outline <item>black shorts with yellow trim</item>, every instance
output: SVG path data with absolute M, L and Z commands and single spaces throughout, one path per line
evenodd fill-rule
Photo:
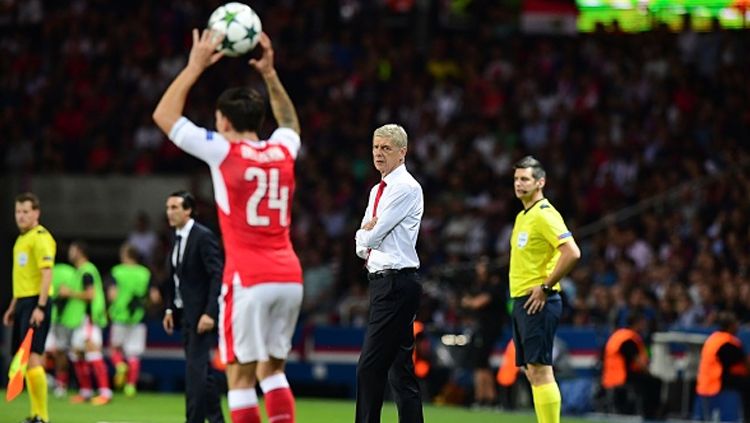
M 38 303 L 38 296 L 16 298 L 13 328 L 12 349 L 13 355 L 17 351 L 27 332 L 30 327 L 30 322 L 31 316 Z M 39 354 L 43 354 L 45 349 L 45 342 L 50 328 L 51 306 L 48 301 L 45 308 L 45 314 L 44 319 L 40 326 L 35 328 L 30 351 Z
M 516 365 L 525 368 L 527 364 L 552 365 L 552 354 L 554 338 L 562 312 L 562 299 L 558 292 L 549 296 L 542 310 L 532 315 L 528 314 L 524 306 L 529 296 L 513 298 L 512 317 L 513 339 L 516 346 Z

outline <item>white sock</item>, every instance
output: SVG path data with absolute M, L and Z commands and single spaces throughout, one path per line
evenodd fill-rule
M 265 393 L 278 389 L 285 388 L 289 388 L 289 384 L 286 377 L 284 373 L 278 373 L 267 378 L 261 381 L 260 384 L 261 390 Z
M 246 388 L 242 389 L 233 389 L 228 391 L 228 405 L 230 410 L 250 408 L 257 406 L 258 402 L 257 394 L 254 388 Z

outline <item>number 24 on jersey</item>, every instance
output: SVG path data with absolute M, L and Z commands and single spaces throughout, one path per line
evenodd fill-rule
M 270 217 L 259 214 L 258 207 L 263 199 L 267 199 L 269 211 L 274 210 L 278 210 L 279 216 L 279 224 L 283 227 L 288 226 L 289 187 L 279 185 L 279 169 L 273 167 L 267 171 L 261 168 L 255 167 L 248 167 L 245 172 L 244 177 L 246 181 L 256 181 L 256 188 L 249 198 L 247 204 L 247 223 L 251 226 L 270 226 Z

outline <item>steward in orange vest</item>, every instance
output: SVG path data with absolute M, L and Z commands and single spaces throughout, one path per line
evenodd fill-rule
M 715 396 L 725 389 L 739 391 L 743 397 L 744 416 L 746 421 L 750 420 L 750 373 L 747 360 L 741 341 L 736 336 L 739 325 L 735 316 L 730 312 L 720 312 L 717 318 L 718 330 L 712 333 L 703 345 L 697 377 L 696 394 L 704 396 Z
M 421 379 L 425 379 L 429 374 L 431 366 L 429 358 L 429 342 L 424 335 L 424 325 L 421 321 L 414 320 L 414 330 L 415 346 L 413 354 L 414 367 L 415 375 Z
M 602 387 L 608 389 L 624 385 L 627 380 L 628 372 L 647 372 L 649 359 L 646 348 L 641 336 L 635 331 L 629 328 L 622 328 L 615 331 L 608 340 L 605 346 L 603 361 L 603 366 L 601 380 Z
M 648 370 L 649 359 L 646 346 L 640 334 L 647 329 L 647 319 L 642 314 L 635 312 L 627 318 L 628 328 L 621 328 L 612 333 L 604 347 L 601 384 L 604 389 L 612 389 L 627 385 L 633 386 L 639 401 L 642 405 L 643 417 L 647 419 L 655 419 L 660 416 L 661 380 L 650 374 Z M 621 398 L 615 397 L 615 408 L 618 412 L 627 409 Z
M 512 337 L 506 346 L 503 358 L 503 361 L 496 375 L 496 380 L 500 386 L 509 387 L 513 385 L 516 381 L 520 370 L 516 365 L 516 349 Z

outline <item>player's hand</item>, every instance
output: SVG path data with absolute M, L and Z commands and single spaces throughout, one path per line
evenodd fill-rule
M 370 230 L 372 230 L 377 222 L 378 218 L 377 217 L 373 217 L 370 221 L 366 222 L 361 228 L 361 229 L 369 231 Z
M 72 291 L 68 286 L 64 285 L 60 285 L 58 289 L 58 294 L 56 295 L 60 298 L 68 298 L 72 296 Z
M 547 299 L 546 295 L 542 289 L 540 285 L 532 289 L 529 297 L 524 304 L 524 308 L 527 312 L 527 314 L 532 315 L 542 310 L 545 304 Z
M 45 318 L 45 313 L 41 310 L 39 308 L 35 308 L 33 312 L 29 321 L 30 325 L 34 326 L 35 327 L 39 327 L 44 320 Z
M 3 317 L 3 324 L 6 326 L 12 326 L 14 318 L 14 309 L 10 308 L 8 308 L 4 314 Z
M 199 320 L 197 327 L 197 333 L 200 334 L 204 333 L 209 332 L 215 327 L 215 322 L 213 318 L 206 314 L 202 314 Z
M 174 322 L 173 317 L 171 313 L 166 313 L 163 319 L 163 327 L 165 331 L 168 335 L 172 335 L 173 334 L 174 326 Z
M 152 304 L 160 304 L 162 301 L 161 293 L 160 293 L 159 289 L 155 287 L 151 287 L 149 290 L 149 299 Z
M 193 29 L 193 44 L 190 53 L 188 63 L 188 67 L 193 67 L 201 71 L 201 72 L 218 61 L 224 56 L 223 52 L 217 52 L 216 49 L 224 39 L 224 35 L 215 31 L 208 29 L 204 29 L 201 35 L 198 29 Z
M 267 34 L 262 32 L 259 41 L 259 45 L 262 51 L 261 57 L 258 59 L 250 59 L 248 63 L 252 66 L 264 77 L 273 73 L 274 71 L 274 53 L 271 41 Z

